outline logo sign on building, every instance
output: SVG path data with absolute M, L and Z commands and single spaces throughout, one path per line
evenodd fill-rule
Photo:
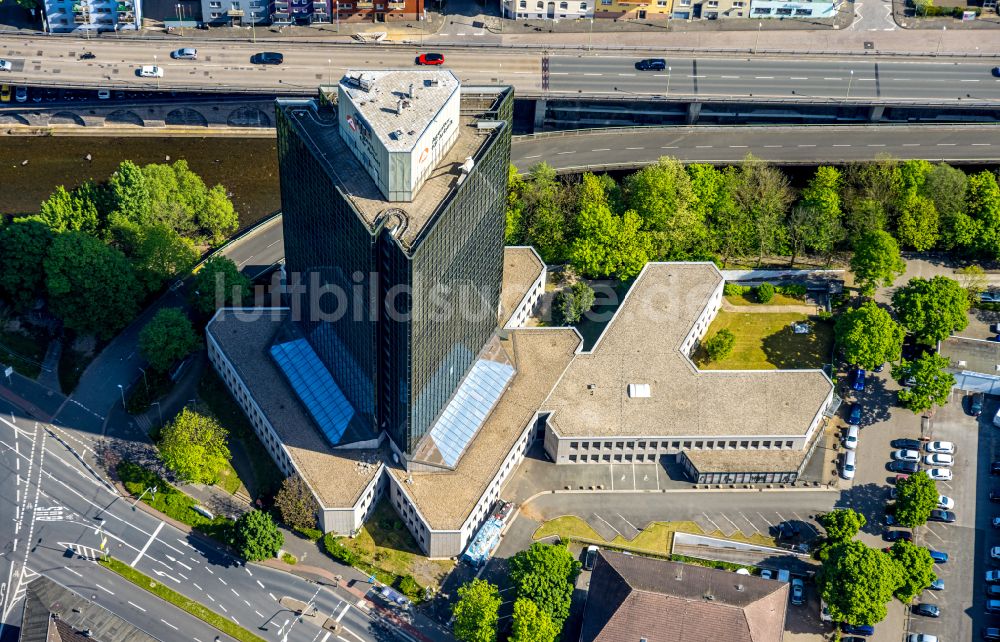
M 965 21 L 972 21 L 976 19 L 976 15 L 975 11 L 963 11 L 962 20 Z

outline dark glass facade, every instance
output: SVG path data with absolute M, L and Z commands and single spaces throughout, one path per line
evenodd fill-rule
M 407 250 L 383 226 L 370 227 L 354 210 L 313 150 L 282 112 L 283 100 L 276 109 L 287 273 L 300 273 L 307 301 L 329 284 L 355 293 L 355 307 L 365 313 L 364 320 L 352 315 L 340 320 L 302 319 L 303 332 L 348 398 L 359 412 L 370 414 L 378 430 L 385 430 L 399 450 L 409 458 L 496 329 L 503 263 L 504 208 L 510 152 L 510 135 L 513 95 L 507 87 L 488 96 L 462 96 L 462 115 L 475 113 L 485 120 L 503 120 L 477 152 L 473 170 L 452 190 Z M 339 163 L 356 163 L 353 157 L 337 158 Z

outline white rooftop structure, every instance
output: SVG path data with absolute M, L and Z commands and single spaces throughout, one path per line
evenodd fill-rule
M 340 135 L 389 201 L 411 202 L 423 183 L 446 154 L 458 137 L 460 113 L 460 80 L 449 70 L 349 70 L 340 81 L 338 88 L 338 115 Z

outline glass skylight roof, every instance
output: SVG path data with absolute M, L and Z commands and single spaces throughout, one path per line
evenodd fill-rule
M 509 363 L 502 363 L 486 359 L 479 359 L 472 367 L 454 395 L 430 431 L 430 436 L 446 464 L 452 467 L 456 465 L 461 455 L 496 403 L 514 374 L 514 369 Z
M 324 435 L 333 445 L 338 444 L 356 412 L 305 338 L 290 341 L 272 345 L 270 351 L 276 362 Z

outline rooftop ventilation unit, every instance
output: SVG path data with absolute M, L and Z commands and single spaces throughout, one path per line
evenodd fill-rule
M 429 87 L 436 87 L 440 85 L 440 81 L 437 79 L 432 79 L 434 78 L 425 80 L 425 85 Z
M 374 86 L 374 77 L 362 73 L 355 76 L 347 76 L 347 83 L 351 85 L 359 88 L 366 92 L 371 91 Z
M 473 158 L 470 156 L 465 158 L 465 160 L 461 167 L 462 173 L 468 175 L 473 169 L 475 164 Z
M 628 384 L 627 389 L 628 396 L 631 398 L 649 398 L 651 395 L 650 384 Z

